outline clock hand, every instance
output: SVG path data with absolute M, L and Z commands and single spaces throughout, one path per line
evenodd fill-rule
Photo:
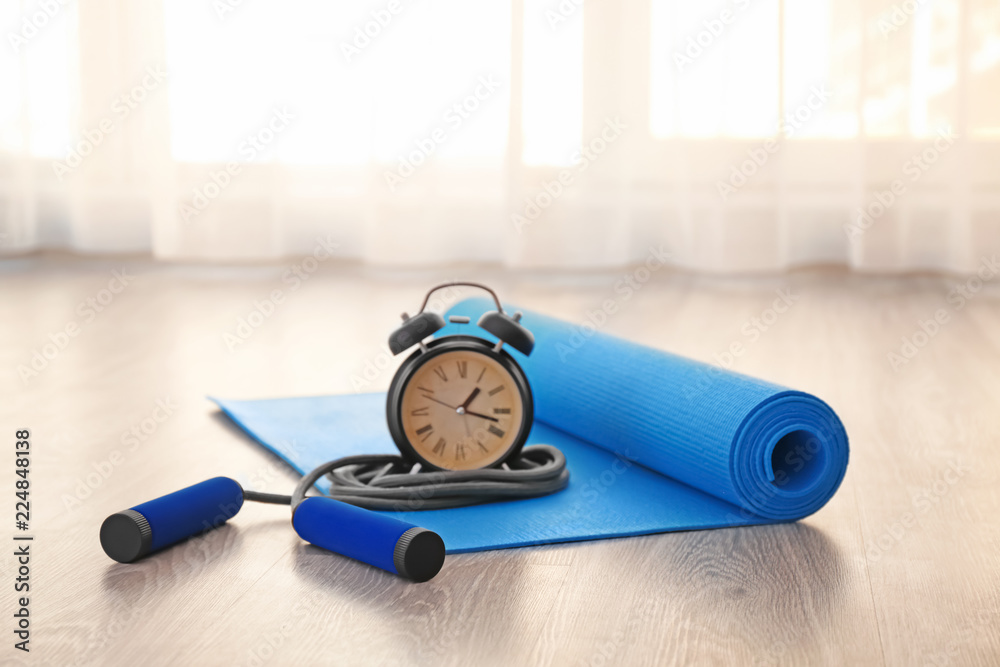
M 465 414 L 478 417 L 489 420 L 494 422 L 498 422 L 499 420 L 495 418 L 482 414 L 465 410 L 463 409 L 462 414 Z M 459 409 L 455 406 L 452 406 L 444 402 L 429 396 L 423 396 L 427 399 L 445 406 L 457 411 Z
M 453 410 L 456 410 L 456 406 L 452 406 L 430 396 L 424 396 L 422 397 L 445 406 Z
M 466 400 L 461 404 L 460 408 L 466 409 L 480 392 L 480 388 L 476 386 Z
M 465 411 L 465 414 L 473 416 L 482 418 L 491 421 L 496 422 L 500 421 L 498 419 L 482 414 L 470 411 Z

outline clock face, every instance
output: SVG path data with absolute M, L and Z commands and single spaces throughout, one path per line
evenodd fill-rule
M 440 469 L 467 470 L 486 467 L 502 459 L 516 444 L 524 416 L 524 404 L 517 383 L 505 367 L 491 357 L 475 351 L 462 349 L 440 353 L 430 358 L 414 371 L 403 391 L 400 406 L 402 428 L 407 440 L 419 456 Z

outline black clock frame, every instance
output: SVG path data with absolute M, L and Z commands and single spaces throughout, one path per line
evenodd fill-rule
M 386 416 L 390 434 L 404 458 L 413 462 L 420 462 L 424 468 L 435 470 L 445 470 L 425 460 L 409 442 L 402 425 L 402 399 L 410 379 L 419 368 L 441 354 L 460 350 L 482 354 L 495 360 L 510 374 L 522 399 L 522 418 L 518 433 L 507 453 L 489 467 L 496 467 L 519 454 L 530 433 L 533 423 L 533 396 L 525 374 L 520 366 L 506 350 L 494 350 L 494 344 L 482 338 L 466 335 L 450 335 L 437 338 L 426 344 L 426 349 L 418 349 L 404 361 L 395 375 L 387 393 Z

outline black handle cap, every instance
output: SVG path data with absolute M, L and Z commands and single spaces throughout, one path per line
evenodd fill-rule
M 394 564 L 399 574 L 416 582 L 425 582 L 432 578 L 439 572 L 443 565 L 445 557 L 445 546 L 441 537 L 436 533 L 420 527 L 414 527 L 407 530 L 397 541 L 393 556 Z
M 152 529 L 144 516 L 134 510 L 129 509 L 110 515 L 103 523 L 100 530 L 100 538 L 101 544 L 106 554 L 113 559 L 122 563 L 130 563 L 141 558 L 149 553 L 152 541 Z

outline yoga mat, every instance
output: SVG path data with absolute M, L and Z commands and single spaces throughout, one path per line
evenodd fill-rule
M 813 396 L 600 333 L 594 324 L 576 325 L 526 311 L 521 322 L 536 335 L 535 349 L 529 357 L 510 351 L 529 377 L 535 402 L 535 423 L 528 442 L 553 444 L 566 454 L 571 481 L 565 490 L 545 497 L 442 510 L 392 512 L 405 520 L 440 533 L 450 553 L 662 532 L 793 521 L 817 511 L 832 497 L 844 477 L 848 460 L 848 437 L 839 419 L 827 404 Z M 258 400 L 213 400 L 243 429 L 302 473 L 328 460 L 351 454 L 396 452 L 384 419 L 384 393 Z M 475 322 L 493 301 L 469 298 L 453 307 L 447 315 L 467 315 Z M 450 324 L 438 334 L 467 333 L 493 338 L 473 325 Z M 325 479 L 316 486 L 325 492 Z

